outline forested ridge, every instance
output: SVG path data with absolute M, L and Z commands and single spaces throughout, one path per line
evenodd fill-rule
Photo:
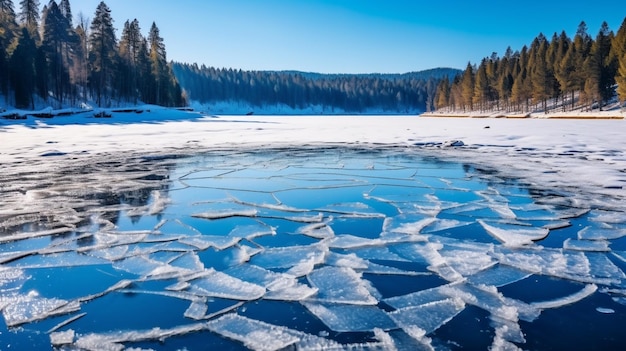
M 419 72 L 400 74 L 326 74 L 292 71 L 247 71 L 232 69 L 210 67 L 194 64 L 174 63 L 173 67 L 175 75 L 186 92 L 189 99 L 203 104 L 224 101 L 246 102 L 252 106 L 285 105 L 295 109 L 301 109 L 311 106 L 323 106 L 328 111 L 336 110 L 341 112 L 360 113 L 371 111 L 383 111 L 395 113 L 404 113 L 412 111 L 426 111 L 434 108 L 435 90 L 440 79 L 458 74 L 459 70 L 447 68 L 440 68 Z
M 610 29 L 605 21 L 594 39 L 589 33 L 585 22 L 581 22 L 573 39 L 564 32 L 554 34 L 550 40 L 540 33 L 529 46 L 525 46 L 515 52 L 509 47 L 501 58 L 495 52 L 476 65 L 469 62 L 463 73 L 450 80 L 442 80 L 438 86 L 435 101 L 436 108 L 440 111 L 471 111 L 540 112 L 602 109 L 617 98 L 623 103 L 626 101 L 626 17 L 616 34 Z
M 147 37 L 142 36 L 138 20 L 126 21 L 119 41 L 116 36 L 110 9 L 103 1 L 99 3 L 91 20 L 81 15 L 75 25 L 69 0 L 49 1 L 40 13 L 39 0 L 21 0 L 17 12 L 11 0 L 0 0 L 0 95 L 4 96 L 7 104 L 20 108 L 34 108 L 36 99 L 42 99 L 46 104 L 58 107 L 69 105 L 75 106 L 82 102 L 93 101 L 99 106 L 109 106 L 113 104 L 142 102 L 167 106 L 183 105 L 184 101 L 181 89 L 172 73 L 171 67 L 167 60 L 165 46 L 157 26 L 153 21 Z

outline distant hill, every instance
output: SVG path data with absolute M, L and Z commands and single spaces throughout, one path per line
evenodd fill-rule
M 407 79 L 428 80 L 432 78 L 436 79 L 440 79 L 447 76 L 450 79 L 457 75 L 462 73 L 462 70 L 451 68 L 435 68 L 427 70 L 403 73 L 360 73 L 356 74 L 344 73 L 325 73 L 305 72 L 292 70 L 278 71 L 270 71 L 270 72 L 290 74 L 293 75 L 299 75 L 311 79 L 325 79 L 349 77 L 366 78 L 397 79 Z
M 232 69 L 218 68 L 178 63 L 173 63 L 173 72 L 187 95 L 188 100 L 206 104 L 213 104 L 224 101 L 233 101 L 242 102 L 248 105 L 262 107 L 280 105 L 303 110 L 314 105 L 328 111 L 341 111 L 349 113 L 364 113 L 368 111 L 379 111 L 389 113 L 411 113 L 428 111 L 433 108 L 436 88 L 440 80 L 447 76 L 450 80 L 462 71 L 449 68 L 437 68 L 424 71 L 399 74 L 329 74 L 294 71 L 247 71 Z

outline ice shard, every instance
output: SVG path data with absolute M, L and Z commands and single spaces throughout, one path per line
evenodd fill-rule
M 396 328 L 396 325 L 390 317 L 382 310 L 375 306 L 361 306 L 355 305 L 335 304 L 308 302 L 302 302 L 305 307 L 325 324 L 330 329 L 337 332 L 358 332 L 373 331 L 376 329 L 388 330 Z

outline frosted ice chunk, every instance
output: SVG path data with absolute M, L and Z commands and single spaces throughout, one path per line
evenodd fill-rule
M 175 291 L 180 291 L 188 289 L 190 286 L 189 282 L 185 281 L 180 281 L 165 288 L 166 290 Z
M 493 317 L 512 321 L 516 322 L 520 319 L 531 322 L 539 316 L 539 310 L 532 306 L 521 301 L 505 297 L 494 287 L 483 286 L 477 287 L 467 284 L 455 284 L 441 287 L 441 292 L 452 298 L 460 298 L 467 304 L 473 305 L 490 312 Z
M 598 288 L 594 283 L 587 285 L 581 290 L 573 294 L 560 298 L 547 301 L 535 302 L 531 303 L 531 306 L 538 309 L 542 309 L 557 308 L 571 304 L 575 303 L 591 295 L 596 292 Z
M 266 299 L 278 300 L 295 301 L 303 300 L 315 294 L 318 290 L 302 284 L 297 281 L 296 277 L 288 274 L 278 273 L 273 272 L 254 265 L 239 265 L 241 266 L 232 267 L 226 270 L 225 273 L 245 281 L 265 287 L 268 290 L 264 297 Z
M 345 217 L 362 218 L 385 218 L 386 216 L 376 211 L 366 204 L 357 202 L 355 203 L 343 203 L 333 204 L 329 206 L 319 209 L 321 211 L 340 214 Z
M 494 344 L 496 339 L 501 339 L 507 342 L 525 343 L 526 341 L 520 326 L 518 322 L 500 318 L 492 315 L 491 318 L 491 325 L 495 330 L 495 336 Z
M 549 233 L 549 229 L 543 228 L 530 228 L 511 225 L 503 225 L 495 226 L 487 224 L 484 220 L 478 220 L 477 222 L 481 224 L 486 231 L 500 241 L 506 246 L 513 247 L 517 247 L 531 244 L 535 241 L 544 239 Z
M 345 254 L 341 254 L 330 251 L 327 255 L 325 263 L 327 265 L 339 267 L 346 267 L 351 268 L 357 270 L 363 270 L 368 268 L 371 264 L 371 263 L 359 257 L 355 253 Z
M 404 258 L 393 252 L 387 247 L 366 247 L 350 250 L 355 254 L 362 259 L 371 260 L 395 261 L 400 262 L 410 262 L 410 260 Z
M 7 267 L 0 267 L 0 293 L 5 293 L 11 291 L 20 289 L 22 286 L 29 278 L 22 269 L 11 268 Z
M 52 345 L 56 347 L 65 345 L 69 345 L 73 343 L 74 341 L 75 335 L 75 331 L 71 329 L 68 330 L 64 332 L 58 332 L 50 333 L 50 341 Z
M 615 310 L 608 308 L 599 307 L 595 309 L 597 311 L 604 314 L 611 314 L 615 313 Z
M 304 235 L 318 239 L 322 239 L 329 238 L 333 237 L 335 234 L 332 228 L 325 223 L 315 223 L 302 227 L 298 229 L 298 233 Z
M 423 229 L 437 220 L 436 218 L 417 214 L 406 214 L 398 216 L 386 218 L 383 225 L 383 232 L 400 233 L 410 235 L 420 235 Z
M 574 240 L 568 237 L 563 244 L 563 248 L 567 250 L 582 251 L 607 252 L 610 251 L 609 246 L 609 242 L 605 240 Z
M 331 303 L 340 303 L 360 305 L 375 305 L 378 301 L 370 292 L 370 288 L 366 282 L 361 279 L 361 275 L 349 268 L 339 267 L 325 266 L 310 273 L 307 277 L 311 285 L 318 289 L 318 294 L 314 297 L 319 301 Z
M 364 273 L 380 275 L 394 275 L 413 276 L 417 276 L 432 275 L 432 272 L 414 271 L 409 271 L 400 269 L 393 267 L 388 266 L 369 262 L 365 270 L 363 270 Z
M 417 334 L 421 335 L 420 337 L 416 338 L 410 335 L 406 332 L 400 329 L 398 330 L 390 331 L 389 334 L 393 341 L 394 347 L 388 350 L 396 350 L 400 351 L 404 350 L 421 351 L 434 351 L 435 349 L 432 345 L 432 341 L 430 338 L 423 336 L 425 335 L 425 331 L 418 332 Z
M 193 214 L 190 216 L 197 218 L 207 219 L 211 220 L 222 219 L 233 217 L 256 217 L 259 212 L 255 209 L 240 209 L 238 210 L 232 209 L 230 210 L 219 210 L 208 212 Z
M 247 264 L 249 265 L 242 265 L 231 267 L 224 271 L 224 273 L 247 282 L 262 286 L 270 290 L 277 290 L 292 286 L 297 282 L 296 278 L 293 276 L 281 273 L 277 273 L 257 266 Z
M 494 266 L 498 262 L 485 252 L 471 250 L 453 249 L 448 250 L 446 246 L 438 252 L 445 261 L 445 264 L 450 267 L 463 276 L 471 275 Z
M 199 295 L 239 300 L 254 300 L 262 297 L 265 293 L 265 288 L 258 285 L 246 282 L 221 272 L 209 269 L 206 276 L 202 278 L 196 279 L 190 282 L 191 286 L 190 290 Z
M 86 296 L 82 297 L 77 300 L 80 302 L 86 302 L 103 296 L 113 291 L 115 291 L 126 288 L 132 284 L 133 282 L 130 280 L 121 280 L 115 284 L 104 291 L 99 293 Z
M 168 263 L 172 266 L 185 269 L 191 271 L 201 271 L 205 268 L 198 255 L 194 252 L 190 252 L 183 255 Z
M 445 247 L 440 243 L 430 243 L 420 244 L 400 245 L 395 247 L 394 250 L 404 257 L 409 259 L 414 262 L 428 264 L 428 270 L 436 273 L 445 279 L 451 282 L 458 281 L 463 279 L 463 275 L 456 271 L 452 266 L 448 265 L 446 258 L 440 254 L 439 250 L 441 250 Z M 459 266 L 461 267 L 468 268 L 462 261 Z
M 621 211 L 614 211 L 592 210 L 589 217 L 591 221 L 604 223 L 619 224 L 626 223 L 626 214 Z
M 464 302 L 459 299 L 445 299 L 447 300 L 437 301 L 413 307 L 407 307 L 388 313 L 388 314 L 396 323 L 399 326 L 408 333 L 412 328 L 416 327 L 424 331 L 426 335 L 432 333 L 453 318 L 465 308 Z
M 588 226 L 578 232 L 578 239 L 583 240 L 609 240 L 618 239 L 626 236 L 626 229 L 608 228 L 600 228 Z
M 153 272 L 157 269 L 166 265 L 164 263 L 152 260 L 144 256 L 132 256 L 134 257 L 129 257 L 121 261 L 114 262 L 113 265 L 114 268 L 121 270 L 141 276 L 146 276 Z
M 500 261 L 500 263 L 512 266 L 532 273 L 548 275 L 577 281 L 587 283 L 593 283 L 606 285 L 619 284 L 624 277 L 624 273 L 617 267 L 602 253 L 587 253 L 545 248 L 541 249 L 532 249 L 509 251 L 504 248 L 499 248 L 494 254 Z
M 434 302 L 448 299 L 449 295 L 442 293 L 442 287 L 436 287 L 429 289 L 423 290 L 405 295 L 399 296 L 383 299 L 383 302 L 396 309 L 401 309 L 410 307 L 414 307 Z
M 201 236 L 186 237 L 179 239 L 179 242 L 187 245 L 195 247 L 202 251 L 210 247 L 213 247 L 218 250 L 223 250 L 227 248 L 231 247 L 237 244 L 241 239 L 240 237 L 232 236 L 201 235 Z
M 164 340 L 170 337 L 182 335 L 200 331 L 207 329 L 206 323 L 197 323 L 195 324 L 179 326 L 168 329 L 154 328 L 149 330 L 139 331 L 122 331 L 98 334 L 95 333 L 79 336 L 72 346 L 81 350 L 98 351 L 121 351 L 125 349 L 123 343 L 139 342 L 153 340 Z
M 259 224 L 257 225 L 237 226 L 228 234 L 230 237 L 243 238 L 250 240 L 262 236 L 273 235 L 277 234 L 276 233 L 275 229 L 266 225 Z
M 11 266 L 23 268 L 44 268 L 67 267 L 72 267 L 96 265 L 109 263 L 107 261 L 91 256 L 75 252 L 76 251 L 67 251 L 65 252 L 33 256 L 11 263 Z
M 45 319 L 51 316 L 65 314 L 80 310 L 80 304 L 76 301 L 69 301 L 53 298 L 52 299 L 33 296 L 28 296 L 28 298 L 23 298 L 8 304 L 2 311 L 7 327 L 11 327 L 39 320 Z
M 378 328 L 385 330 L 389 330 L 395 328 L 395 324 L 387 314 L 380 309 L 374 306 L 363 306 L 336 304 L 331 304 L 308 302 L 303 302 L 303 305 L 333 331 L 342 332 L 358 332 L 373 331 Z
M 193 300 L 188 308 L 184 313 L 184 316 L 196 320 L 200 320 L 204 318 L 208 309 L 208 306 L 205 299 L 196 299 L 198 300 Z
M 98 249 L 89 251 L 87 254 L 95 257 L 104 259 L 110 261 L 117 261 L 127 257 L 129 249 L 128 245 L 123 245 L 107 248 Z
M 472 224 L 472 222 L 461 221 L 449 219 L 438 219 L 427 226 L 423 231 L 423 233 L 430 233 L 447 230 L 460 227 L 466 226 Z
M 273 248 L 268 249 L 256 255 L 251 259 L 251 263 L 267 269 L 286 268 L 291 268 L 301 263 L 313 262 L 314 264 L 318 264 L 324 262 L 324 258 L 328 250 L 328 246 L 317 243 L 316 244 L 305 246 L 297 246 Z
M 530 276 L 530 273 L 508 266 L 502 265 L 498 265 L 494 267 L 477 273 L 468 277 L 468 282 L 474 285 L 483 285 L 501 287 L 524 279 Z
M 384 240 L 378 239 L 373 239 L 365 238 L 347 234 L 339 235 L 332 238 L 327 241 L 329 247 L 332 248 L 347 249 L 351 249 L 372 246 L 381 246 L 385 244 Z
M 305 350 L 343 349 L 342 345 L 330 340 L 290 329 L 247 318 L 231 313 L 211 321 L 207 323 L 207 327 L 210 331 L 240 342 L 250 349 L 259 350 L 278 350 L 293 346 L 294 349 Z
M 85 316 L 88 313 L 80 313 L 65 320 L 59 323 L 50 329 L 47 333 L 50 334 L 55 332 L 59 329 Z
M 507 203 L 491 202 L 489 202 L 488 205 L 489 208 L 496 213 L 502 218 L 509 219 L 513 219 L 517 218 L 517 216 L 510 208 Z

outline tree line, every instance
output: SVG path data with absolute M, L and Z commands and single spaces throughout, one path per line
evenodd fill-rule
M 526 112 L 537 111 L 548 112 L 555 109 L 565 111 L 577 109 L 601 109 L 617 97 L 622 102 L 626 101 L 626 18 L 615 35 L 604 21 L 595 39 L 588 34 L 585 22 L 580 22 L 573 40 L 564 31 L 559 34 L 555 33 L 550 40 L 541 33 L 530 44 L 515 52 L 509 47 L 501 58 L 495 53 L 485 58 L 477 66 L 469 63 L 463 72 L 450 80 L 442 80 L 438 86 L 435 101 L 436 109 L 441 110 Z
M 434 109 L 434 101 L 437 84 L 444 76 L 456 74 L 459 70 L 439 68 L 427 71 L 402 74 L 323 74 L 292 71 L 249 71 L 201 66 L 194 64 L 173 63 L 174 73 L 187 94 L 187 98 L 202 103 L 225 101 L 247 102 L 252 106 L 263 106 L 283 104 L 295 109 L 313 106 L 322 106 L 331 111 L 354 113 L 373 111 L 383 111 L 401 113 Z
M 7 98 L 7 103 L 19 108 L 34 108 L 36 97 L 56 106 L 75 105 L 79 102 L 93 101 L 99 106 L 108 106 L 121 102 L 158 104 L 168 106 L 181 105 L 185 102 L 181 89 L 172 72 L 171 65 L 167 62 L 165 44 L 154 21 L 147 37 L 142 36 L 138 20 L 126 21 L 120 39 L 116 37 L 111 11 L 104 2 L 100 2 L 91 21 L 81 14 L 75 26 L 69 0 L 51 1 L 40 10 L 39 0 L 20 0 L 19 13 L 15 11 L 12 0 L 0 0 L 0 94 Z

